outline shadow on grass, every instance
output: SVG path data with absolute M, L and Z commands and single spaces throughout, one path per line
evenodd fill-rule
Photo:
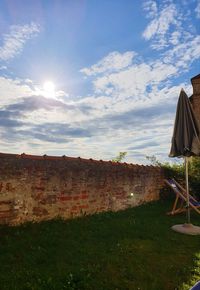
M 29 223 L 18 227 L 0 227 L 0 272 L 1 290 L 9 289 L 14 290 L 30 289 L 35 290 L 60 290 L 64 289 L 75 290 L 129 290 L 133 289 L 148 290 L 158 290 L 187 289 L 200 279 L 199 260 L 200 255 L 199 247 L 200 237 L 183 235 L 174 232 L 170 229 L 172 225 L 185 222 L 185 215 L 170 217 L 165 214 L 169 209 L 170 205 L 169 201 L 160 201 L 151 203 L 138 207 L 115 213 L 109 212 L 68 221 L 56 220 L 34 224 Z M 192 222 L 200 225 L 200 217 L 192 213 Z

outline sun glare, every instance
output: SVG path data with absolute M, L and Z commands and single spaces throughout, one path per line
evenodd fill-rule
M 55 98 L 55 87 L 54 83 L 50 81 L 47 81 L 43 84 L 43 88 L 44 96 L 50 98 Z

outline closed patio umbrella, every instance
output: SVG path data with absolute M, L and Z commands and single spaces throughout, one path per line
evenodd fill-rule
M 200 156 L 200 141 L 199 137 L 200 131 L 191 104 L 187 95 L 183 89 L 182 89 L 180 93 L 176 112 L 176 116 L 174 125 L 174 129 L 169 157 L 184 157 L 185 161 L 185 176 L 186 182 L 187 204 L 187 223 L 182 225 L 176 225 L 172 227 L 173 230 L 184 233 L 191 234 L 200 234 L 200 227 L 193 226 L 190 222 L 189 194 L 188 173 L 188 157 L 193 156 Z

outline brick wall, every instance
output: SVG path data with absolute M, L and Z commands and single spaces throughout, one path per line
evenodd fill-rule
M 190 101 L 191 101 L 196 118 L 200 128 L 200 74 L 196 76 L 191 79 L 191 81 L 193 88 L 193 93 L 191 97 L 190 96 Z
M 159 190 L 163 183 L 163 175 L 162 171 L 159 167 L 134 165 L 130 164 L 99 161 L 78 158 L 62 157 L 39 156 L 7 154 L 0 153 L 0 223 L 17 224 L 29 221 L 39 221 L 59 217 L 68 218 L 110 210 L 115 211 L 138 205 L 148 201 L 157 200 L 159 197 Z

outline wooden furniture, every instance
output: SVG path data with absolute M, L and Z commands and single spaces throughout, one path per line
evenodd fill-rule
M 165 183 L 172 189 L 176 196 L 174 203 L 172 207 L 172 210 L 166 214 L 173 215 L 183 212 L 187 210 L 186 204 L 187 200 L 187 194 L 185 189 L 174 179 L 165 179 Z M 189 194 L 189 208 L 195 210 L 199 215 L 200 213 L 200 202 L 197 201 L 193 196 Z

